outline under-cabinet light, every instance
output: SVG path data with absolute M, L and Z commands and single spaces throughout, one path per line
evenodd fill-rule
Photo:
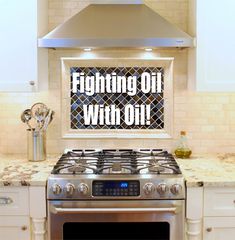
M 83 50 L 87 52 L 91 51 L 93 49 L 89 48 L 84 48 Z

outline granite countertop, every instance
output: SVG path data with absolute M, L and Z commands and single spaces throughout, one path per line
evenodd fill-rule
M 200 186 L 211 187 L 215 186 L 216 187 L 235 187 L 235 153 L 231 154 L 222 154 L 212 155 L 206 154 L 208 155 L 193 156 L 188 159 L 176 159 L 186 180 L 187 187 L 195 187 Z
M 235 152 L 234 154 L 208 155 L 193 156 L 189 159 L 176 159 L 179 165 L 186 180 L 187 187 L 210 186 L 231 186 L 235 187 Z M 19 155 L 0 155 L 0 186 L 45 186 L 48 177 L 54 165 L 57 161 L 59 159 L 59 155 L 49 156 L 46 161 L 38 162 L 29 162 L 25 156 Z
M 58 160 L 58 155 L 50 156 L 44 161 L 38 162 L 29 162 L 26 156 L 20 155 L 0 155 L 0 187 L 3 186 L 45 186 L 48 177 L 54 165 Z

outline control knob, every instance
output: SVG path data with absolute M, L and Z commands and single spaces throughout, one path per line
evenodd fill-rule
M 172 184 L 170 191 L 171 189 L 172 194 L 177 195 L 182 191 L 182 186 L 178 184 L 174 184 L 173 186 Z
M 166 184 L 164 183 L 162 183 L 157 186 L 157 191 L 160 195 L 164 195 L 167 191 L 168 189 Z
M 66 185 L 65 190 L 67 195 L 71 196 L 72 195 L 73 195 L 75 188 L 75 186 L 73 184 L 69 183 L 67 184 Z
M 89 188 L 87 184 L 83 183 L 82 183 L 78 185 L 78 192 L 82 194 L 83 195 L 87 195 Z
M 60 185 L 58 184 L 54 184 L 52 187 L 52 191 L 55 195 L 59 195 L 60 194 L 62 190 Z
M 155 187 L 153 183 L 146 183 L 143 188 L 145 194 L 148 195 L 152 194 L 155 190 Z

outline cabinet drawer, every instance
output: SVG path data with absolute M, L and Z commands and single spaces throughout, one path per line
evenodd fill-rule
M 235 232 L 235 217 L 205 217 L 204 219 L 203 236 L 203 240 L 234 240 Z
M 5 240 L 29 240 L 30 238 L 30 221 L 29 217 L 25 216 L 0 216 L 0 239 Z
M 28 187 L 3 187 L 1 188 L 0 189 L 0 216 L 6 215 L 10 216 L 11 215 L 29 215 L 29 200 Z
M 235 188 L 205 188 L 204 195 L 204 215 L 207 216 L 235 216 Z

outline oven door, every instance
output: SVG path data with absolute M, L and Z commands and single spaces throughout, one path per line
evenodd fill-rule
M 122 201 L 98 201 L 49 201 L 48 206 L 49 239 L 54 240 L 128 240 L 184 240 L 184 200 L 142 200 L 138 201 L 134 200 Z

